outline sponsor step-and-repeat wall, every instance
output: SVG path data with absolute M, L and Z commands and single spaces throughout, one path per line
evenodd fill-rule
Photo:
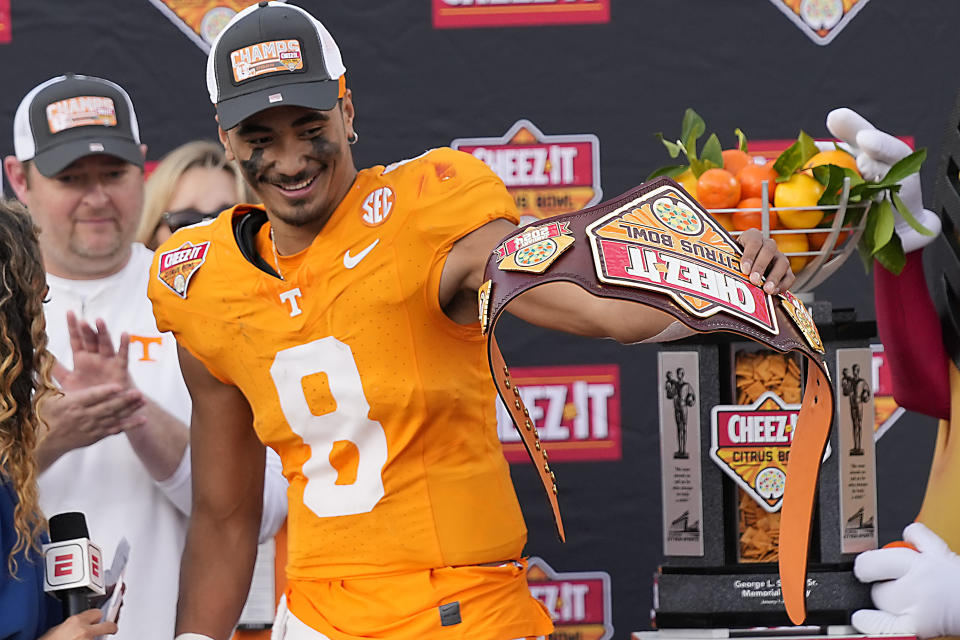
M 960 5 L 886 0 L 753 0 L 749 2 L 596 0 L 292 0 L 321 18 L 340 43 L 356 108 L 360 143 L 353 149 L 359 165 L 384 164 L 415 156 L 432 147 L 449 145 L 482 159 L 502 178 L 527 221 L 593 205 L 639 184 L 654 168 L 671 163 L 655 133 L 676 137 L 685 107 L 696 108 L 727 149 L 736 145 L 735 127 L 745 130 L 756 153 L 772 153 L 803 130 L 825 139 L 824 115 L 835 106 L 851 106 L 885 129 L 935 153 L 960 80 L 955 70 L 960 44 L 954 33 Z M 663 458 L 658 433 L 659 400 L 665 378 L 658 376 L 657 347 L 584 339 L 536 329 L 510 317 L 500 323 L 499 341 L 555 466 L 569 542 L 557 542 L 537 478 L 502 406 L 498 426 L 529 525 L 530 587 L 558 623 L 555 638 L 607 639 L 650 627 L 653 575 L 664 549 L 660 479 Z M 65 72 L 101 75 L 122 84 L 132 96 L 151 163 L 184 141 L 217 136 L 204 78 L 206 53 L 217 32 L 248 0 L 123 0 L 122 7 L 113 0 L 0 0 L 0 62 L 5 70 L 5 98 L 0 104 L 0 149 L 12 154 L 12 118 L 21 97 L 40 81 Z M 875 396 L 880 543 L 890 541 L 915 516 L 924 487 L 934 434 L 933 421 L 901 411 L 892 400 L 882 347 L 877 344 L 870 370 L 860 371 Z M 815 291 L 817 297 L 854 310 L 860 319 L 873 319 L 872 283 L 855 257 Z M 732 464 L 743 443 L 717 441 L 712 456 L 731 467 L 729 478 L 775 503 L 781 477 L 775 471 L 745 483 Z M 392 193 L 372 194 L 363 211 L 373 221 L 390 209 Z M 691 539 L 695 517 L 675 515 L 676 541 Z M 793 407 L 764 397 L 758 403 L 789 421 Z M 936 163 L 930 160 L 921 173 L 926 191 L 931 194 Z M 674 376 L 674 398 L 688 398 Z

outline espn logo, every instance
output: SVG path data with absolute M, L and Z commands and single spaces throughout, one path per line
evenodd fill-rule
M 99 547 L 85 539 L 76 539 L 43 545 L 43 551 L 45 566 L 45 581 L 44 590 L 48 592 L 80 587 L 85 587 L 102 594 L 104 590 L 104 579 L 102 567 L 102 553 Z

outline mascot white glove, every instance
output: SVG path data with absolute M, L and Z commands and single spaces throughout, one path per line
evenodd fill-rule
M 850 152 L 855 156 L 858 168 L 864 179 L 876 181 L 883 177 L 892 165 L 912 152 L 908 145 L 894 136 L 876 129 L 871 123 L 849 108 L 838 108 L 827 114 L 826 125 L 831 134 L 846 143 Z M 923 207 L 919 173 L 915 173 L 902 180 L 899 194 L 903 202 L 921 225 L 934 234 L 930 236 L 923 235 L 911 227 L 894 208 L 895 230 L 901 241 L 905 253 L 920 249 L 934 240 L 941 230 L 941 222 L 937 214 Z
M 852 617 L 853 626 L 865 634 L 916 634 L 921 638 L 960 635 L 960 556 L 950 550 L 943 540 L 922 523 L 913 523 L 906 527 L 902 538 L 917 549 L 902 547 L 866 551 L 855 558 L 854 575 L 862 582 L 877 582 L 871 589 L 872 599 L 877 609 L 856 611 Z

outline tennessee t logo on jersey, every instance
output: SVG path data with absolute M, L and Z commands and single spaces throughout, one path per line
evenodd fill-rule
M 290 305 L 290 317 L 295 317 L 301 314 L 303 310 L 299 307 L 298 300 L 303 295 L 298 287 L 293 289 L 279 293 L 279 297 L 282 302 Z
M 384 222 L 388 218 L 394 207 L 396 199 L 393 191 L 390 187 L 384 186 L 373 191 L 367 195 L 362 205 L 363 212 L 362 217 L 363 222 L 369 226 L 376 226 Z
M 203 263 L 210 245 L 209 241 L 194 245 L 188 241 L 178 248 L 163 253 L 159 256 L 157 277 L 176 294 L 185 299 L 190 280 Z

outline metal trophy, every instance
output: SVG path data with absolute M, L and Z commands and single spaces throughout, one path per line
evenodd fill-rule
M 663 517 L 663 562 L 655 578 L 654 622 L 657 629 L 770 627 L 790 624 L 781 596 L 777 564 L 779 519 L 793 430 L 799 410 L 803 374 L 800 362 L 792 356 L 758 349 L 757 345 L 713 334 L 669 345 L 658 354 L 658 377 Z M 834 316 L 828 304 L 813 305 L 834 383 L 837 402 L 830 444 L 823 460 L 813 530 L 807 586 L 807 626 L 848 625 L 852 611 L 872 607 L 868 588 L 851 574 L 855 554 L 877 546 L 877 521 L 870 339 L 876 334 L 874 325 Z M 838 268 L 854 249 L 865 224 L 865 216 L 841 235 L 841 223 L 857 216 L 845 216 L 847 184 L 839 207 L 830 207 L 835 222 L 819 252 L 804 252 L 808 264 L 799 272 L 796 290 L 808 292 Z M 769 233 L 769 207 L 763 205 L 764 233 Z

